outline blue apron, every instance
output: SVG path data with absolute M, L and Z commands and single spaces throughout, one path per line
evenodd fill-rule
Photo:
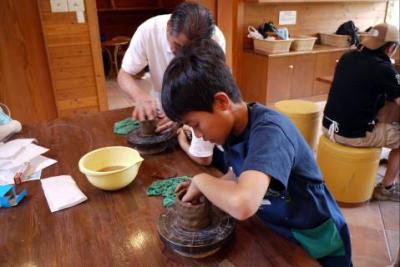
M 294 176 L 291 174 L 287 189 L 286 189 L 272 177 L 270 185 L 263 202 L 257 213 L 261 220 L 266 224 L 274 231 L 283 236 L 299 243 L 312 257 L 316 259 L 324 266 L 352 266 L 351 261 L 351 252 L 350 237 L 347 226 L 339 209 L 331 195 L 323 182 L 317 182 Z M 238 137 L 231 137 L 224 146 L 224 155 L 227 165 L 232 167 L 236 176 L 239 177 L 242 172 L 244 162 L 248 152 L 251 120 L 251 109 L 249 106 L 249 123 L 244 133 Z

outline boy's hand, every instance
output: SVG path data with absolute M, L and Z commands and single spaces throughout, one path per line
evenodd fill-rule
M 179 184 L 176 189 L 175 192 L 178 192 L 182 190 L 186 189 L 186 193 L 182 198 L 181 200 L 184 202 L 190 202 L 198 198 L 201 194 L 201 193 L 195 185 L 195 184 L 190 181 L 192 180 L 188 180 Z
M 161 113 L 156 116 L 159 118 L 159 119 L 156 130 L 154 131 L 157 133 L 163 132 L 171 128 L 172 127 L 174 122 L 169 119 L 164 113 Z
M 183 146 L 184 148 L 184 146 L 189 144 L 187 137 L 185 133 L 185 130 L 183 128 L 179 128 L 177 131 L 177 138 L 178 142 L 182 148 Z
M 180 191 L 188 188 L 191 182 L 191 180 L 186 180 L 188 181 L 185 181 L 177 185 L 176 190 L 175 188 L 175 193 L 178 193 Z

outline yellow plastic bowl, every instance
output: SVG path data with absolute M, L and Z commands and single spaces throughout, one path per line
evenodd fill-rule
M 113 146 L 111 147 L 106 147 L 94 150 L 88 153 L 81 158 L 79 162 L 79 168 L 82 173 L 85 174 L 89 182 L 94 186 L 100 189 L 107 190 L 118 190 L 128 185 L 136 178 L 138 171 L 143 159 L 137 151 L 131 148 L 122 146 Z

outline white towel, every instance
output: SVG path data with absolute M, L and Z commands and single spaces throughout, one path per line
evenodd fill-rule
M 44 179 L 41 180 L 43 190 L 49 206 L 51 212 L 59 211 L 60 210 L 74 206 L 88 199 L 81 191 L 71 176 L 67 175 L 63 175 Z

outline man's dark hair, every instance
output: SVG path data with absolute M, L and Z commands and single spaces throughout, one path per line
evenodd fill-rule
M 213 18 L 209 10 L 205 7 L 196 3 L 184 2 L 177 6 L 175 10 L 172 14 L 169 23 L 171 27 L 173 36 L 177 36 L 178 34 L 183 33 L 189 40 L 193 40 L 199 38 L 211 38 L 214 32 L 215 26 Z
M 201 39 L 192 42 L 182 48 L 175 58 L 171 61 L 164 74 L 161 96 L 162 104 L 165 113 L 172 121 L 182 121 L 182 117 L 189 112 L 194 111 L 200 111 L 213 112 L 214 95 L 218 92 L 225 92 L 233 102 L 237 102 L 241 101 L 240 93 L 233 78 L 229 68 L 225 62 L 225 56 L 221 48 L 216 42 L 211 39 Z

